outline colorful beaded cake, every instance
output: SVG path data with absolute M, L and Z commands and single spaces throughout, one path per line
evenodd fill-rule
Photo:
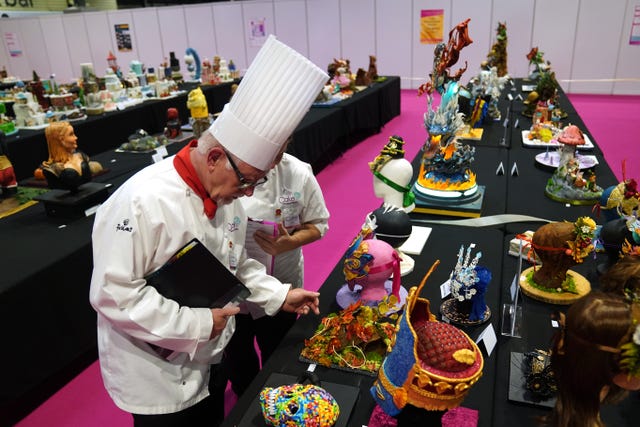
M 321 387 L 311 384 L 291 384 L 274 388 L 266 387 L 260 392 L 260 405 L 265 422 L 269 425 L 274 426 L 297 427 L 330 427 L 334 425 L 339 415 L 339 407 L 333 396 Z

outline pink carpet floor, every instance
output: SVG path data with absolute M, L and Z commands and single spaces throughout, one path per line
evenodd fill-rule
M 425 139 L 422 117 L 426 109 L 425 97 L 417 98 L 415 91 L 402 91 L 401 96 L 402 113 L 387 124 L 380 133 L 362 141 L 322 171 L 317 177 L 324 194 L 327 205 L 331 214 L 330 229 L 323 239 L 304 248 L 306 262 L 305 285 L 306 289 L 318 289 L 339 261 L 342 254 L 362 224 L 367 213 L 378 207 L 381 201 L 374 196 L 372 189 L 372 179 L 367 163 L 375 157 L 391 135 L 399 135 L 405 139 L 406 158 L 411 159 L 415 157 Z M 640 141 L 636 119 L 640 121 L 640 96 L 569 95 L 569 98 L 587 126 L 586 131 L 597 143 L 605 154 L 606 160 L 618 178 L 622 180 L 622 161 L 626 161 L 627 177 L 640 178 Z M 108 427 L 128 427 L 133 425 L 130 415 L 117 408 L 104 390 L 97 361 L 95 362 L 38 408 L 18 423 L 16 427 L 73 427 L 77 426 Z M 227 394 L 227 407 L 233 405 L 235 397 L 230 390 Z

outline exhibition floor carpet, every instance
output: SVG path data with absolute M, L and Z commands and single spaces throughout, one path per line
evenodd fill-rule
M 415 91 L 403 90 L 401 96 L 401 115 L 392 120 L 377 134 L 356 145 L 317 175 L 331 216 L 329 230 L 324 238 L 304 248 L 306 264 L 305 279 L 305 288 L 314 290 L 319 288 L 339 261 L 343 253 L 364 221 L 366 214 L 378 207 L 381 201 L 374 196 L 372 186 L 372 176 L 367 164 L 379 153 L 390 135 L 399 135 L 405 139 L 406 159 L 412 160 L 418 152 L 426 136 L 423 124 L 423 115 L 426 109 L 425 97 L 417 97 Z M 640 117 L 640 96 L 569 95 L 570 100 L 588 128 L 587 133 L 597 141 L 608 163 L 618 179 L 622 180 L 622 161 L 626 160 L 627 177 L 640 178 L 640 139 L 636 120 Z M 16 427 L 63 426 L 128 427 L 133 425 L 130 415 L 116 408 L 104 389 L 98 365 L 96 361 L 38 408 L 18 423 Z M 236 398 L 228 390 L 227 403 L 232 406 Z M 323 297 L 334 298 L 332 294 Z

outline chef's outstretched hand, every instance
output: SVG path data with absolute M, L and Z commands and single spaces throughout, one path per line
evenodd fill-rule
M 313 292 L 300 288 L 292 289 L 288 292 L 282 307 L 282 310 L 303 315 L 309 314 L 312 310 L 316 314 L 320 314 L 319 309 L 319 298 L 320 294 L 317 292 Z

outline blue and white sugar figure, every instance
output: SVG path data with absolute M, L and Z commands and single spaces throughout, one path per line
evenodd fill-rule
M 413 188 L 415 195 L 416 212 L 469 217 L 480 217 L 485 187 L 477 185 L 475 173 L 470 169 L 475 155 L 475 148 L 460 142 L 456 135 L 464 126 L 464 114 L 459 111 L 458 99 L 460 90 L 459 79 L 466 69 L 467 65 L 450 75 L 450 68 L 457 62 L 461 50 L 473 42 L 468 34 L 468 18 L 450 31 L 448 44 L 441 43 L 435 47 L 433 66 L 429 81 L 419 87 L 418 94 L 427 93 L 427 111 L 424 115 L 424 125 L 428 134 L 423 150 L 419 173 Z M 442 96 L 437 110 L 433 105 L 433 94 L 436 90 Z
M 457 258 L 457 262 L 450 275 L 448 282 L 452 297 L 443 302 L 440 308 L 442 316 L 454 324 L 463 326 L 483 324 L 490 319 L 491 312 L 485 301 L 485 294 L 492 277 L 490 270 L 478 264 L 483 252 L 478 251 L 472 259 L 472 250 L 476 247 L 472 242 L 465 251 L 464 244 L 460 248 Z

